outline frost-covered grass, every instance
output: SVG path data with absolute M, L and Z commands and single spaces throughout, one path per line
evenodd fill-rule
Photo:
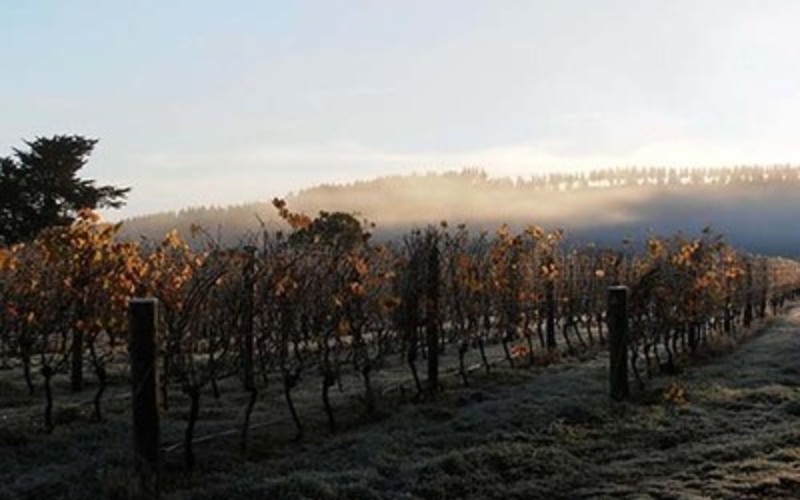
M 283 414 L 261 401 L 260 419 L 271 413 L 284 417 L 282 423 L 254 431 L 249 452 L 240 454 L 235 437 L 198 444 L 199 471 L 188 475 L 180 469 L 180 455 L 167 457 L 164 498 L 273 498 L 277 499 L 468 498 L 528 499 L 541 498 L 800 498 L 800 311 L 774 321 L 767 331 L 726 355 L 690 369 L 677 377 L 655 379 L 637 402 L 616 404 L 608 400 L 606 357 L 526 370 L 497 369 L 490 376 L 476 373 L 471 388 L 456 388 L 456 378 L 437 401 L 415 404 L 385 401 L 378 419 L 362 417 L 354 401 L 341 400 L 338 411 L 344 426 L 340 435 L 328 436 L 312 393 L 298 398 L 313 430 L 302 443 L 292 443 L 292 427 Z M 79 419 L 58 427 L 52 436 L 0 430 L 0 497 L 90 498 L 124 491 L 128 431 L 124 405 L 112 405 L 108 423 L 92 424 Z M 221 402 L 205 399 L 204 431 L 236 425 L 240 409 L 238 398 L 224 388 Z M 176 439 L 182 430 L 178 408 L 165 428 L 166 439 Z M 668 387 L 680 387 L 683 397 L 670 400 L 663 397 Z

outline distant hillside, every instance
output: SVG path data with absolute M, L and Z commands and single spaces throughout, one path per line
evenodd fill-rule
M 800 200 L 800 168 L 782 167 L 742 167 L 709 170 L 617 169 L 570 175 L 557 174 L 526 179 L 490 178 L 483 171 L 471 169 L 449 173 L 384 177 L 341 185 L 321 185 L 289 195 L 286 199 L 291 210 L 314 215 L 322 210 L 352 212 L 377 224 L 376 237 L 385 238 L 411 227 L 446 220 L 452 223 L 466 223 L 475 228 L 491 228 L 505 222 L 517 227 L 531 224 L 564 228 L 572 239 L 613 245 L 628 237 L 643 238 L 650 231 L 661 233 L 681 231 L 695 232 L 707 225 L 725 234 L 730 242 L 754 252 L 795 256 L 800 254 Z M 262 221 L 269 230 L 283 227 L 269 202 L 224 207 L 198 208 L 134 218 L 126 221 L 124 232 L 129 237 L 145 236 L 156 239 L 174 227 L 187 236 L 193 223 L 199 225 L 228 244 L 235 244 L 245 233 L 260 231 Z

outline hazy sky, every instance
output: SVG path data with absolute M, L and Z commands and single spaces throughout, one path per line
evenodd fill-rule
M 134 187 L 123 215 L 201 204 L 223 204 L 269 198 L 307 185 L 396 173 L 482 166 L 492 175 L 526 175 L 542 171 L 618 165 L 702 165 L 800 162 L 800 2 L 792 0 L 468 1 L 160 1 L 0 0 L 0 155 L 29 137 L 72 132 L 102 139 L 85 175 Z

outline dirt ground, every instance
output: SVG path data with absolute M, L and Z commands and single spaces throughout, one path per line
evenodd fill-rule
M 343 431 L 328 437 L 319 409 L 309 416 L 311 433 L 300 443 L 290 442 L 293 432 L 281 409 L 271 412 L 280 422 L 254 431 L 248 452 L 241 454 L 234 436 L 198 444 L 199 471 L 191 475 L 180 470 L 180 452 L 167 456 L 163 498 L 377 499 L 546 498 L 800 498 L 800 307 L 772 321 L 763 332 L 731 352 L 672 377 L 656 378 L 634 403 L 611 403 L 608 397 L 606 356 L 532 369 L 498 369 L 491 375 L 475 374 L 471 388 L 456 388 L 457 379 L 436 402 L 421 403 L 386 402 L 380 419 L 365 419 L 342 408 L 359 406 L 351 401 L 339 401 Z M 109 421 L 98 425 L 78 420 L 63 424 L 50 436 L 0 427 L 0 498 L 89 498 L 121 496 L 125 486 L 128 430 L 124 403 L 109 405 Z M 206 404 L 200 434 L 228 427 L 237 420 L 239 399 Z M 180 421 L 165 426 L 165 442 L 180 437 Z M 258 418 L 263 420 L 271 408 L 262 401 Z M 0 409 L 0 426 L 5 415 L 12 410 Z

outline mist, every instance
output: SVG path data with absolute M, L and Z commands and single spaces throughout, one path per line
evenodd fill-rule
M 529 225 L 564 229 L 569 240 L 617 246 L 625 239 L 641 240 L 652 234 L 691 233 L 710 226 L 732 243 L 748 251 L 773 255 L 795 255 L 800 245 L 800 234 L 793 229 L 800 214 L 800 202 L 796 195 L 800 170 L 789 167 L 738 167 L 727 169 L 614 169 L 572 174 L 551 174 L 524 179 L 493 178 L 477 168 L 438 174 L 434 173 L 383 177 L 344 184 L 325 184 L 288 194 L 285 198 L 291 210 L 313 216 L 322 211 L 352 213 L 366 222 L 375 224 L 374 237 L 379 240 L 390 239 L 411 229 L 445 221 L 451 224 L 465 224 L 475 231 L 490 230 L 506 224 L 517 230 Z M 286 229 L 268 200 L 263 202 L 222 207 L 201 207 L 129 219 L 125 225 L 125 234 L 130 237 L 146 236 L 156 239 L 174 227 L 188 237 L 191 224 L 201 225 L 211 234 L 228 244 L 235 244 L 247 235 L 263 230 Z

